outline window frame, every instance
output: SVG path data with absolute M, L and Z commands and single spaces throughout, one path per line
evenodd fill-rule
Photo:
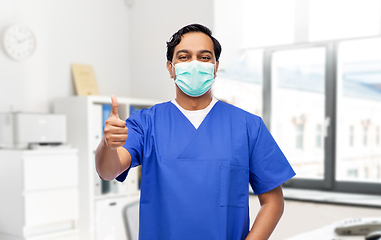
M 282 185 L 289 188 L 308 189 L 340 192 L 353 193 L 374 194 L 381 195 L 381 183 L 354 181 L 340 181 L 336 180 L 336 142 L 337 102 L 338 68 L 337 64 L 338 54 L 338 47 L 341 41 L 337 40 L 328 42 L 299 44 L 295 44 L 284 46 L 277 46 L 264 48 L 263 57 L 263 120 L 271 132 L 272 91 L 272 78 L 271 74 L 272 68 L 272 57 L 275 52 L 286 50 L 300 49 L 304 49 L 316 47 L 324 47 L 326 50 L 325 75 L 325 120 L 328 126 L 322 128 L 324 140 L 324 179 L 293 178 Z M 375 37 L 357 38 L 360 39 L 366 39 Z

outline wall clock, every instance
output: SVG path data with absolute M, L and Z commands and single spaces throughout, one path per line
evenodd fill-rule
M 12 59 L 17 60 L 24 60 L 31 56 L 35 50 L 36 46 L 36 39 L 33 33 L 30 29 L 25 26 L 21 25 L 10 25 L 5 31 L 3 37 L 3 46 L 5 51 Z

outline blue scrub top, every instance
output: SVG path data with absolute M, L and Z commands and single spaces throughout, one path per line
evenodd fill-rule
M 232 240 L 245 239 L 249 231 L 250 226 L 248 201 L 249 197 L 249 182 L 255 194 L 261 194 L 276 188 L 295 175 L 293 170 L 266 127 L 261 118 L 224 102 L 217 101 L 197 130 L 173 103 L 169 102 L 158 104 L 148 109 L 144 109 L 133 113 L 125 122 L 129 130 L 129 137 L 124 146 L 132 156 L 131 168 L 142 164 L 140 210 L 139 239 L 144 240 L 160 239 L 167 240 L 196 240 L 200 239 L 217 240 L 227 239 Z M 128 173 L 128 169 L 115 179 L 119 181 L 124 181 Z

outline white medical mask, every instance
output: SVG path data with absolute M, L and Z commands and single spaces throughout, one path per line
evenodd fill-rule
M 212 63 L 202 62 L 196 60 L 189 62 L 178 63 L 174 66 L 175 68 L 176 78 L 175 82 L 180 89 L 186 94 L 193 97 L 197 97 L 202 95 L 206 93 L 211 87 L 214 82 L 214 71 L 215 65 Z

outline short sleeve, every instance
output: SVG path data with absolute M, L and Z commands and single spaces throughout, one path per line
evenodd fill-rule
M 250 183 L 255 194 L 258 195 L 269 191 L 279 186 L 286 181 L 296 175 L 289 163 L 272 136 L 262 120 L 261 118 L 260 121 L 257 132 L 249 132 L 250 141 L 255 141 L 252 146 L 250 160 Z
M 143 151 L 144 137 L 144 132 L 142 126 L 142 110 L 132 113 L 131 115 L 126 121 L 126 126 L 128 129 L 128 138 L 123 146 L 126 150 L 130 153 L 132 160 L 130 168 L 126 170 L 117 177 L 116 178 L 117 181 L 123 182 L 126 178 L 130 169 L 137 166 L 141 164 L 142 155 Z

